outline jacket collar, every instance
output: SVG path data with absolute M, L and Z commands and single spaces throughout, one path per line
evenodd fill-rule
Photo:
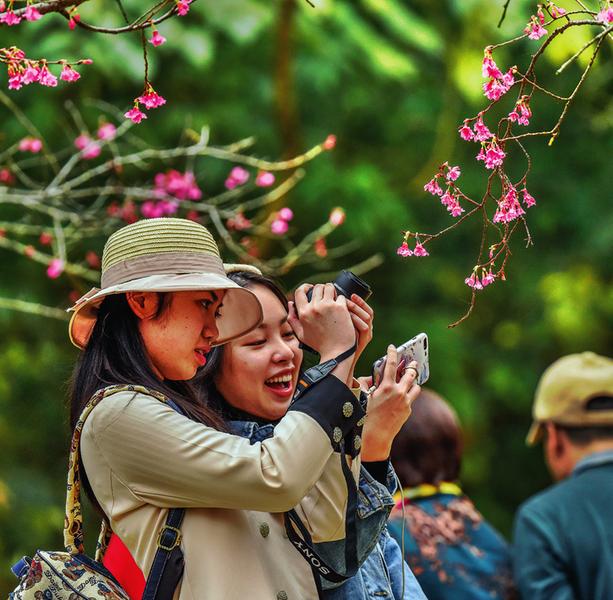
M 607 450 L 599 452 L 593 453 L 579 461 L 574 468 L 572 474 L 576 475 L 588 469 L 597 467 L 613 463 L 613 450 Z

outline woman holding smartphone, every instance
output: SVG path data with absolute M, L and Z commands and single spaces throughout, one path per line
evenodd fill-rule
M 347 384 L 352 380 L 350 350 L 355 347 L 355 331 L 345 298 L 335 298 L 332 286 L 324 286 L 310 303 L 298 297 L 299 323 L 304 341 L 319 352 L 323 361 L 337 359 L 329 373 L 294 403 L 277 425 L 272 437 L 256 443 L 229 433 L 219 415 L 197 399 L 187 383 L 204 363 L 212 347 L 236 339 L 257 327 L 263 317 L 257 296 L 227 278 L 215 242 L 206 228 L 184 219 L 153 219 L 126 226 L 110 237 L 103 252 L 101 287 L 90 291 L 74 305 L 69 337 L 82 351 L 74 372 L 71 403 L 71 422 L 74 429 L 93 395 L 99 400 L 82 426 L 80 446 L 83 482 L 113 531 L 121 538 L 141 571 L 147 575 L 169 529 L 166 520 L 169 509 L 185 508 L 180 534 L 173 537 L 173 551 L 181 552 L 185 570 L 171 597 L 186 600 L 314 598 L 318 596 L 311 572 L 304 573 L 303 559 L 283 537 L 267 539 L 261 520 L 296 506 L 315 484 L 332 497 L 346 490 L 334 444 L 334 434 L 348 435 L 365 413 Z M 344 510 L 323 514 L 317 504 L 304 509 L 310 536 L 327 541 L 342 538 Z M 77 530 L 81 519 L 68 515 Z
M 207 365 L 197 379 L 201 382 L 209 405 L 217 408 L 232 431 L 255 442 L 273 435 L 288 410 L 297 387 L 303 355 L 299 343 L 303 334 L 293 303 L 289 303 L 276 282 L 252 269 L 245 272 L 238 264 L 229 275 L 232 280 L 255 294 L 263 307 L 263 319 L 259 326 L 246 335 L 214 350 Z M 390 494 L 397 486 L 388 460 L 393 438 L 410 414 L 411 404 L 420 392 L 420 387 L 413 384 L 416 369 L 407 369 L 396 382 L 396 350 L 392 345 L 388 351 L 388 364 L 379 387 L 372 395 L 363 432 L 352 440 L 354 449 L 361 447 L 363 466 L 359 481 L 358 526 L 361 549 L 360 562 L 365 561 L 356 575 L 339 586 L 321 579 L 321 597 L 327 600 L 377 600 L 382 597 L 421 599 L 425 598 L 416 580 L 404 561 L 399 547 L 388 534 L 385 525 L 393 501 Z M 359 340 L 354 362 L 372 337 L 372 309 L 355 293 L 347 303 Z M 335 558 L 343 556 L 344 542 L 314 544 L 335 562 Z M 308 504 L 309 499 L 320 495 L 316 485 L 301 503 Z M 306 289 L 300 287 L 294 300 L 300 304 Z M 320 292 L 316 286 L 313 292 L 314 298 Z M 306 561 L 302 570 L 310 570 Z

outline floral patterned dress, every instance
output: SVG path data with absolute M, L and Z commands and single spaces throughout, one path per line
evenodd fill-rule
M 389 531 L 402 547 L 404 538 L 404 556 L 429 600 L 511 600 L 517 598 L 513 582 L 509 547 L 500 534 L 489 525 L 457 485 L 450 483 L 443 483 L 437 486 L 424 485 L 404 490 L 404 499 L 397 502 L 389 521 Z

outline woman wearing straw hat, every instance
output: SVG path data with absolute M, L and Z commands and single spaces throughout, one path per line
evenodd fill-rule
M 321 511 L 322 502 L 313 501 L 302 509 L 309 536 L 322 541 L 342 538 L 346 491 L 336 441 L 354 428 L 365 412 L 347 384 L 352 378 L 350 357 L 355 347 L 355 331 L 344 297 L 335 298 L 332 286 L 320 286 L 309 303 L 303 293 L 297 300 L 304 343 L 320 352 L 324 377 L 295 401 L 271 438 L 256 444 L 225 432 L 223 422 L 197 400 L 186 383 L 206 361 L 205 355 L 213 346 L 236 338 L 256 328 L 262 318 L 261 306 L 254 294 L 227 279 L 214 240 L 204 227 L 183 219 L 155 219 L 126 226 L 108 239 L 103 255 L 101 288 L 92 290 L 76 303 L 70 326 L 70 339 L 83 350 L 74 372 L 70 420 L 74 429 L 93 394 L 106 387 L 82 428 L 80 447 L 86 485 L 114 531 L 126 545 L 144 574 L 165 550 L 168 563 L 177 562 L 176 553 L 183 554 L 184 570 L 173 597 L 181 599 L 305 599 L 318 597 L 312 575 L 303 571 L 303 558 L 283 536 L 269 536 L 270 513 L 284 512 L 299 504 L 316 482 L 321 486 L 323 498 L 338 498 L 340 505 L 337 511 Z M 180 530 L 166 521 L 170 509 L 186 508 Z M 163 597 L 147 586 L 143 598 Z M 68 517 L 74 528 L 79 528 L 81 519 Z M 162 579 L 161 588 L 168 590 L 168 579 Z

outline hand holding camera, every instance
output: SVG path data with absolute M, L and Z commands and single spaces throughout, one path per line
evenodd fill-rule
M 354 345 L 356 340 L 355 331 L 345 296 L 337 295 L 333 283 L 312 285 L 305 284 L 296 290 L 294 301 L 290 303 L 290 308 L 288 320 L 299 340 L 320 354 L 323 360 L 334 358 Z M 307 297 L 307 291 L 311 292 L 311 302 Z

